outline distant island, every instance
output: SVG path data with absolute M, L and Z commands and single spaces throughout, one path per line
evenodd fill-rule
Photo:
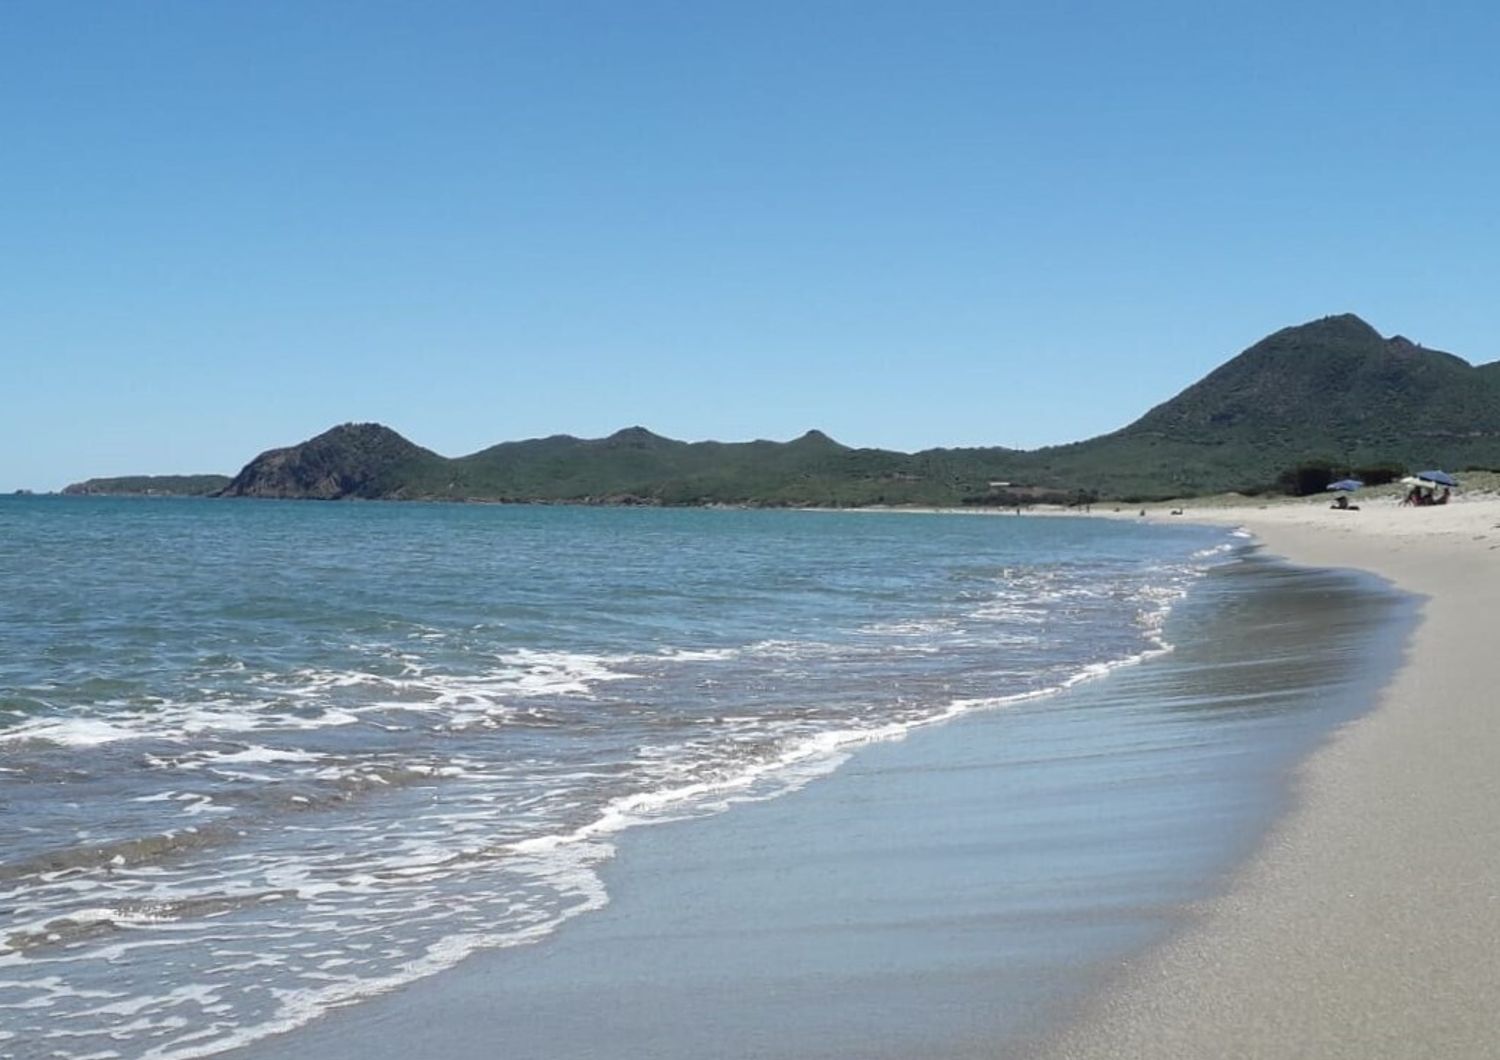
M 1500 468 L 1500 362 L 1479 366 L 1399 337 L 1386 338 L 1358 317 L 1347 313 L 1284 329 L 1261 340 L 1176 396 L 1120 430 L 1081 442 L 1029 451 L 1001 448 L 932 449 L 914 453 L 847 447 L 815 429 L 790 442 L 682 442 L 634 426 L 599 440 L 559 436 L 502 443 L 467 456 L 446 458 L 379 424 L 344 424 L 302 443 L 261 453 L 233 477 L 205 475 L 92 479 L 67 488 L 67 493 L 146 493 L 306 499 L 381 499 L 667 505 L 846 506 L 895 505 L 1007 505 L 1038 502 L 1141 501 L 1228 491 L 1252 494 L 1293 488 L 1300 469 L 1312 467 L 1384 479 L 1410 468 Z
M 173 496 L 209 496 L 217 494 L 231 483 L 231 476 L 216 474 L 197 475 L 148 475 L 94 478 L 67 486 L 62 492 L 69 495 L 150 495 Z

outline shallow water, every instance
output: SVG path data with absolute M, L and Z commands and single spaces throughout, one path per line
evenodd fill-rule
M 435 973 L 477 949 L 530 944 L 610 898 L 599 872 L 620 829 L 783 793 L 840 765 L 852 748 L 952 717 L 1029 701 L 1165 649 L 1161 626 L 1191 585 L 1234 553 L 1223 531 L 1092 521 L 913 515 L 34 498 L 0 501 L 0 1045 L 20 1055 L 198 1056 L 298 1024 L 331 1007 Z
M 1411 601 L 1370 578 L 1346 572 L 1298 569 L 1246 554 L 1201 578 L 1165 624 L 1175 650 L 1063 692 L 961 717 L 861 748 L 842 769 L 783 798 L 738 805 L 725 815 L 633 831 L 600 874 L 613 902 L 540 943 L 477 956 L 454 971 L 249 1048 L 245 1060 L 401 1058 L 415 1052 L 463 1060 L 503 1055 L 520 1060 L 593 1060 L 624 1055 L 686 1060 L 715 1056 L 784 1060 L 933 1057 L 951 1060 L 1026 1056 L 1132 957 L 1184 924 L 1194 902 L 1219 890 L 1290 797 L 1294 766 L 1341 724 L 1367 710 L 1398 662 L 1415 613 Z

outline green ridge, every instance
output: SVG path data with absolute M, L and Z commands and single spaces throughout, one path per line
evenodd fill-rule
M 1398 336 L 1386 339 L 1355 315 L 1339 315 L 1275 332 L 1125 428 L 1087 441 L 1030 451 L 995 448 L 933 449 L 912 454 L 844 446 L 816 430 L 788 442 L 681 442 L 632 426 L 600 440 L 561 436 L 502 443 L 467 456 L 445 459 L 379 424 L 345 424 L 295 446 L 263 452 L 222 489 L 222 496 L 526 501 L 595 503 L 810 505 L 949 505 L 1099 497 L 1120 499 L 1159 498 L 1234 490 L 1253 492 L 1270 488 L 1285 471 L 1307 461 L 1343 469 L 1380 466 L 1465 468 L 1500 466 L 1500 363 L 1479 367 Z
M 222 490 L 231 482 L 230 476 L 215 474 L 197 475 L 128 476 L 93 478 L 67 486 L 62 492 L 72 495 L 154 495 L 177 496 L 210 496 Z

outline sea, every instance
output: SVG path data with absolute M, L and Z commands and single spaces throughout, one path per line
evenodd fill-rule
M 1068 690 L 1171 652 L 1171 614 L 1213 575 L 1244 564 L 1250 545 L 1242 532 L 1114 519 L 963 514 L 46 497 L 0 499 L 0 1057 L 198 1057 L 233 1048 L 447 970 L 477 951 L 537 945 L 612 901 L 602 869 L 633 830 L 780 797 L 832 773 L 862 749 L 973 713 L 1042 708 Z

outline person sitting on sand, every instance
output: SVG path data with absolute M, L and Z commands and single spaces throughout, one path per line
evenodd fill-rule
M 1449 502 L 1451 493 L 1449 488 L 1445 487 L 1440 498 L 1434 500 L 1432 503 L 1441 505 L 1445 505 Z

